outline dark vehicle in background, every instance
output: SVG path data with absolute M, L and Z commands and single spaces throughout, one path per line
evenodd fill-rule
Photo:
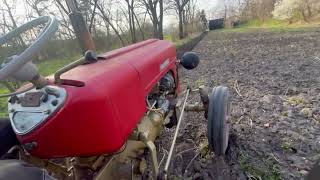
M 224 28 L 224 24 L 225 22 L 224 18 L 221 18 L 219 19 L 210 20 L 209 23 L 209 30 L 221 29 Z
M 240 27 L 241 22 L 239 21 L 241 20 L 237 20 L 232 22 L 232 27 L 235 28 Z

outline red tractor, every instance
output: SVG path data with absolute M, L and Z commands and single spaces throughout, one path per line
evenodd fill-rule
M 186 103 L 189 94 L 197 90 L 188 89 L 183 92 L 185 97 L 182 103 L 176 103 L 180 90 L 177 66 L 182 66 L 189 70 L 198 66 L 199 58 L 193 53 L 187 53 L 178 61 L 175 46 L 167 41 L 152 39 L 95 56 L 94 47 L 82 17 L 72 6 L 71 1 L 67 1 L 69 6 L 74 10 L 70 17 L 81 46 L 85 52 L 84 57 L 72 63 L 57 71 L 54 75 L 45 78 L 39 74 L 36 67 L 31 62 L 58 29 L 58 21 L 53 17 L 41 17 L 21 26 L 0 38 L 0 46 L 27 30 L 40 24 L 47 24 L 39 36 L 26 50 L 19 55 L 7 58 L 0 71 L 0 79 L 13 78 L 20 81 L 29 81 L 29 84 L 10 94 L 2 96 L 9 96 L 8 106 L 10 123 L 6 126 L 11 126 L 19 142 L 6 153 L 25 162 L 47 170 L 51 176 L 60 179 L 130 179 L 134 177 L 142 177 L 146 171 L 142 167 L 146 162 L 141 157 L 147 149 L 150 156 L 149 163 L 152 168 L 152 178 L 167 178 L 170 162 L 184 111 L 203 111 L 208 121 L 208 139 L 210 146 L 218 156 L 225 153 L 228 143 L 229 130 L 227 121 L 230 110 L 229 105 L 229 93 L 227 87 L 215 87 L 209 93 L 203 86 L 198 89 L 202 102 L 191 104 Z M 163 128 L 170 128 L 175 126 L 176 129 L 164 169 L 159 169 L 158 164 L 157 150 L 154 141 L 160 135 Z

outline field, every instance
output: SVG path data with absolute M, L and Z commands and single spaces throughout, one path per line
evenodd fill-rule
M 200 57 L 202 61 L 198 68 L 192 71 L 181 70 L 182 89 L 189 85 L 194 88 L 203 84 L 210 87 L 221 85 L 228 86 L 232 95 L 232 111 L 230 123 L 232 132 L 229 149 L 226 158 L 218 158 L 208 151 L 206 139 L 206 121 L 201 113 L 186 113 L 185 121 L 178 140 L 173 173 L 176 178 L 210 179 L 300 179 L 306 175 L 312 166 L 320 157 L 320 57 L 320 31 L 313 28 L 305 28 L 301 29 L 274 31 L 274 29 L 259 29 L 242 31 L 232 30 L 212 31 L 193 49 Z M 170 130 L 158 141 L 161 155 L 166 152 L 168 142 L 174 130 Z M 194 94 L 191 99 L 198 99 L 198 95 Z

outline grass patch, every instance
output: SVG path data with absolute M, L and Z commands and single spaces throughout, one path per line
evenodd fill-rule
M 263 167 L 259 167 L 258 164 L 253 164 L 255 165 L 250 164 L 249 159 L 249 155 L 244 151 L 240 150 L 239 156 L 238 159 L 240 166 L 241 170 L 242 170 L 245 172 L 249 179 L 254 179 L 273 180 L 281 180 L 279 168 L 276 161 L 271 158 L 263 159 L 262 162 L 264 163 L 261 163 Z
M 263 21 L 261 20 L 251 20 L 243 24 L 236 28 L 227 28 L 216 31 L 227 32 L 238 32 L 240 33 L 245 32 L 266 31 L 276 32 L 280 33 L 287 32 L 300 32 L 307 31 L 311 29 L 318 28 L 320 24 L 315 22 L 307 24 L 308 23 L 300 23 L 302 22 L 290 24 L 286 21 L 282 21 L 273 19 L 268 19 Z
M 185 44 L 192 41 L 193 38 L 189 37 L 188 37 L 186 38 L 185 38 L 176 42 L 174 42 L 175 45 L 177 49 L 184 45 Z
M 8 117 L 7 104 L 7 98 L 0 98 L 0 116 L 1 118 L 6 117 Z M 0 94 L 6 94 L 10 92 L 5 88 L 0 88 Z
M 192 34 L 191 34 L 187 37 L 183 38 L 185 39 L 181 39 L 176 41 L 170 41 L 173 42 L 177 49 L 178 49 L 183 46 L 183 45 L 188 43 L 192 41 L 195 38 L 201 35 L 201 33 L 194 33 Z M 165 40 L 167 40 L 166 38 Z
M 281 27 L 285 27 L 289 25 L 287 22 L 288 21 L 283 21 L 272 19 L 268 19 L 263 21 L 261 20 L 252 20 L 245 23 L 240 26 L 243 27 L 248 27 L 255 28 L 253 27 L 260 28 L 264 28 Z
M 36 63 L 37 66 L 41 75 L 46 76 L 50 75 L 54 73 L 59 69 L 81 57 L 79 56 L 69 56 L 71 57 L 67 57 L 58 59 L 52 59 L 45 61 L 43 61 Z
M 164 41 L 165 40 L 173 42 L 173 38 L 174 39 L 171 35 L 165 35 L 164 37 Z
M 299 96 L 292 96 L 294 97 L 289 97 L 287 100 L 288 103 L 294 106 L 301 105 L 305 105 L 305 101 L 303 97 Z

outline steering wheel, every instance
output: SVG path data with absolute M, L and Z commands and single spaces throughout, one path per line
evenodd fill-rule
M 58 20 L 54 17 L 46 16 L 42 16 L 27 23 L 15 29 L 1 37 L 0 38 L 0 46 L 1 46 L 6 43 L 10 40 L 15 37 L 17 37 L 22 33 L 35 27 L 39 25 L 47 23 L 45 27 L 39 34 L 35 41 L 26 49 L 19 55 L 17 56 L 13 56 L 9 62 L 3 67 L 0 70 L 0 81 L 4 80 L 24 66 L 27 63 L 37 56 L 37 55 L 44 46 L 55 33 L 58 29 Z

